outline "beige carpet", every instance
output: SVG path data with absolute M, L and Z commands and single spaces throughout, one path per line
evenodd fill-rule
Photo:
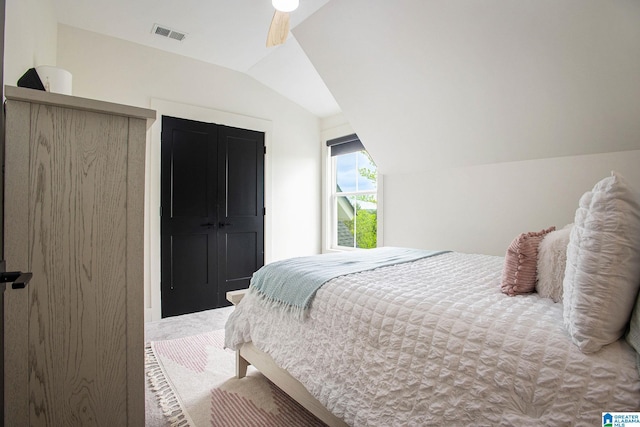
M 271 383 L 260 373 L 251 367 L 247 377 L 239 380 L 234 378 L 235 366 L 235 353 L 223 348 L 224 340 L 224 329 L 182 338 L 148 342 L 146 350 L 146 371 L 149 389 L 169 426 L 191 427 L 215 426 L 280 426 L 284 427 L 307 426 L 323 426 L 325 425 Z
M 145 322 L 145 341 L 156 341 L 182 338 L 209 332 L 220 329 L 224 329 L 225 324 L 234 307 L 233 306 L 203 311 L 183 315 L 164 318 L 160 320 Z M 146 427 L 170 427 L 170 425 L 164 416 L 158 404 L 154 393 L 150 390 L 148 382 L 145 382 L 145 423 Z

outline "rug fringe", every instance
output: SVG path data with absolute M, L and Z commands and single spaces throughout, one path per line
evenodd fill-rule
M 191 427 L 195 426 L 174 391 L 154 353 L 151 341 L 145 344 L 145 370 L 151 390 L 155 393 L 159 405 L 165 417 L 168 421 L 171 427 Z

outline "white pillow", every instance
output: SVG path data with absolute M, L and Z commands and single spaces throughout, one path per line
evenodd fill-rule
M 591 191 L 584 194 L 580 200 L 568 246 L 565 276 L 563 283 L 564 323 L 575 344 L 585 353 L 598 351 L 601 347 L 617 340 L 623 335 L 635 302 L 640 282 L 640 198 L 621 175 L 613 171 L 611 176 L 599 181 Z
M 569 224 L 562 229 L 554 231 L 544 236 L 538 247 L 537 272 L 537 277 L 536 290 L 540 296 L 551 299 L 555 302 L 562 302 L 563 290 L 563 283 L 565 272 L 567 247 L 570 239 L 570 234 L 573 224 Z

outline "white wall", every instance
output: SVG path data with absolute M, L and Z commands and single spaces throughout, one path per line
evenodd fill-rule
M 554 225 L 558 228 L 572 222 L 580 197 L 613 170 L 621 173 L 640 193 L 640 150 L 623 152 L 553 158 L 448 169 L 432 173 L 395 174 L 385 177 L 385 244 L 392 246 L 405 246 L 432 249 L 445 249 L 465 252 L 503 255 L 512 239 L 522 232 L 535 231 Z
M 5 18 L 4 83 L 15 87 L 19 78 L 30 68 L 42 65 L 56 65 L 57 35 L 57 20 L 51 0 L 6 0 Z
M 384 244 L 503 255 L 509 242 L 520 232 L 571 222 L 580 196 L 612 169 L 619 169 L 640 191 L 640 3 L 636 0 L 553 0 L 521 1 L 499 0 L 398 1 L 333 0 L 292 31 L 340 105 L 344 115 L 384 174 Z
M 289 257 L 319 253 L 321 249 L 320 231 L 321 227 L 321 158 L 319 120 L 307 111 L 244 74 L 184 57 L 60 24 L 58 36 L 58 66 L 68 69 L 73 75 L 73 89 L 74 95 L 143 107 L 162 106 L 166 113 L 200 119 L 204 117 L 225 120 L 224 124 L 239 126 L 244 122 L 250 129 L 253 123 L 267 134 L 267 165 L 265 191 L 267 200 L 266 257 L 267 262 Z M 147 189 L 147 223 L 145 295 L 147 320 L 159 314 L 158 300 L 159 282 L 158 265 L 159 245 L 155 244 L 159 234 L 159 222 L 157 218 L 159 202 L 159 137 L 151 139 L 151 131 L 148 142 Z

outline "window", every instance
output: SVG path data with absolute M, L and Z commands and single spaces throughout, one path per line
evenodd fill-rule
M 356 134 L 328 141 L 331 157 L 331 218 L 332 248 L 377 248 L 378 209 L 377 184 L 377 169 L 375 163 L 364 148 Z

